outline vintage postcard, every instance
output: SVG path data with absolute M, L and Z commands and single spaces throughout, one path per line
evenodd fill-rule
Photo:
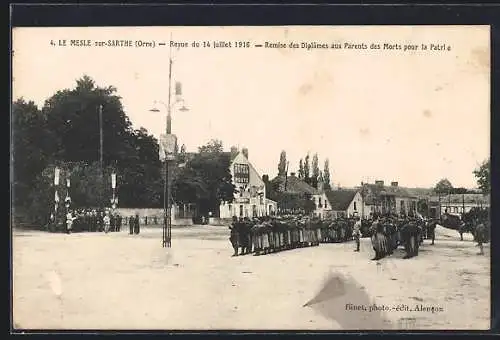
M 14 28 L 12 32 L 12 262 L 12 309 L 14 329 L 173 330 L 488 330 L 490 325 L 490 26 L 307 26 L 243 27 L 146 27 Z

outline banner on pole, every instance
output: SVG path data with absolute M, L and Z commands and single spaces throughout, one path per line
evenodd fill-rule
M 173 134 L 162 134 L 160 137 L 160 146 L 159 150 L 160 154 L 160 160 L 164 161 L 165 160 L 174 160 L 175 158 L 175 152 L 176 148 L 177 140 L 176 136 Z
M 175 85 L 175 95 L 179 96 L 182 95 L 182 86 L 180 82 L 176 82 Z
M 57 191 L 55 191 L 55 198 L 54 198 L 56 203 L 59 202 L 59 196 Z
M 60 174 L 60 170 L 57 166 L 55 169 L 54 178 L 54 185 L 59 185 Z
M 111 175 L 112 189 L 115 189 L 116 187 L 116 173 L 112 173 Z
M 70 185 L 70 179 L 68 179 L 70 178 L 66 179 L 66 185 L 69 189 Z

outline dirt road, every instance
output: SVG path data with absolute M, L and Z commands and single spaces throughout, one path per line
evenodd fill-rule
M 478 250 L 468 234 L 462 242 L 457 232 L 438 227 L 435 246 L 425 241 L 418 257 L 404 260 L 402 250 L 380 261 L 371 261 L 373 254 L 369 239 L 362 239 L 361 252 L 353 252 L 354 244 L 322 244 L 317 247 L 291 250 L 264 256 L 248 256 L 231 257 L 232 251 L 228 241 L 228 229 L 223 227 L 195 226 L 174 229 L 172 249 L 161 248 L 161 229 L 142 229 L 140 235 L 133 236 L 126 233 L 83 233 L 70 235 L 14 231 L 13 246 L 14 322 L 20 328 L 83 329 L 246 329 L 332 330 L 352 329 L 488 329 L 490 325 L 490 245 L 485 246 L 485 256 L 477 256 Z

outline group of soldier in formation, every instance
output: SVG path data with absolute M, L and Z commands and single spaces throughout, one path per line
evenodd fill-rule
M 406 254 L 404 259 L 418 256 L 419 246 L 428 238 L 433 246 L 435 239 L 435 231 L 436 225 L 441 223 L 441 219 L 428 219 L 418 216 L 379 215 L 368 219 L 362 219 L 358 217 L 347 218 L 323 219 L 300 215 L 284 216 L 245 218 L 234 218 L 230 227 L 230 241 L 234 251 L 233 256 L 250 254 L 263 255 L 298 248 L 316 246 L 323 243 L 355 241 L 356 247 L 353 251 L 360 252 L 360 238 L 369 236 L 375 255 L 372 260 L 378 260 L 392 254 L 399 246 L 403 246 Z M 480 249 L 480 254 L 484 254 L 483 245 L 488 239 L 488 230 L 484 223 L 477 222 L 472 233 Z M 464 229 L 460 227 L 459 232 Z
M 65 232 L 69 234 L 75 231 L 102 232 L 120 232 L 124 218 L 119 214 L 109 209 L 100 210 L 96 209 L 76 209 L 74 210 L 68 210 L 64 218 L 57 220 L 54 214 L 51 214 L 48 227 L 49 231 L 56 231 L 59 224 Z M 128 217 L 129 230 L 129 234 L 140 234 L 140 222 L 138 214 Z

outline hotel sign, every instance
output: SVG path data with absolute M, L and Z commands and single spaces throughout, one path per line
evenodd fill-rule
M 245 198 L 237 197 L 239 198 L 235 198 L 235 202 L 238 203 L 244 204 L 248 204 L 250 203 L 250 199 L 249 198 Z

